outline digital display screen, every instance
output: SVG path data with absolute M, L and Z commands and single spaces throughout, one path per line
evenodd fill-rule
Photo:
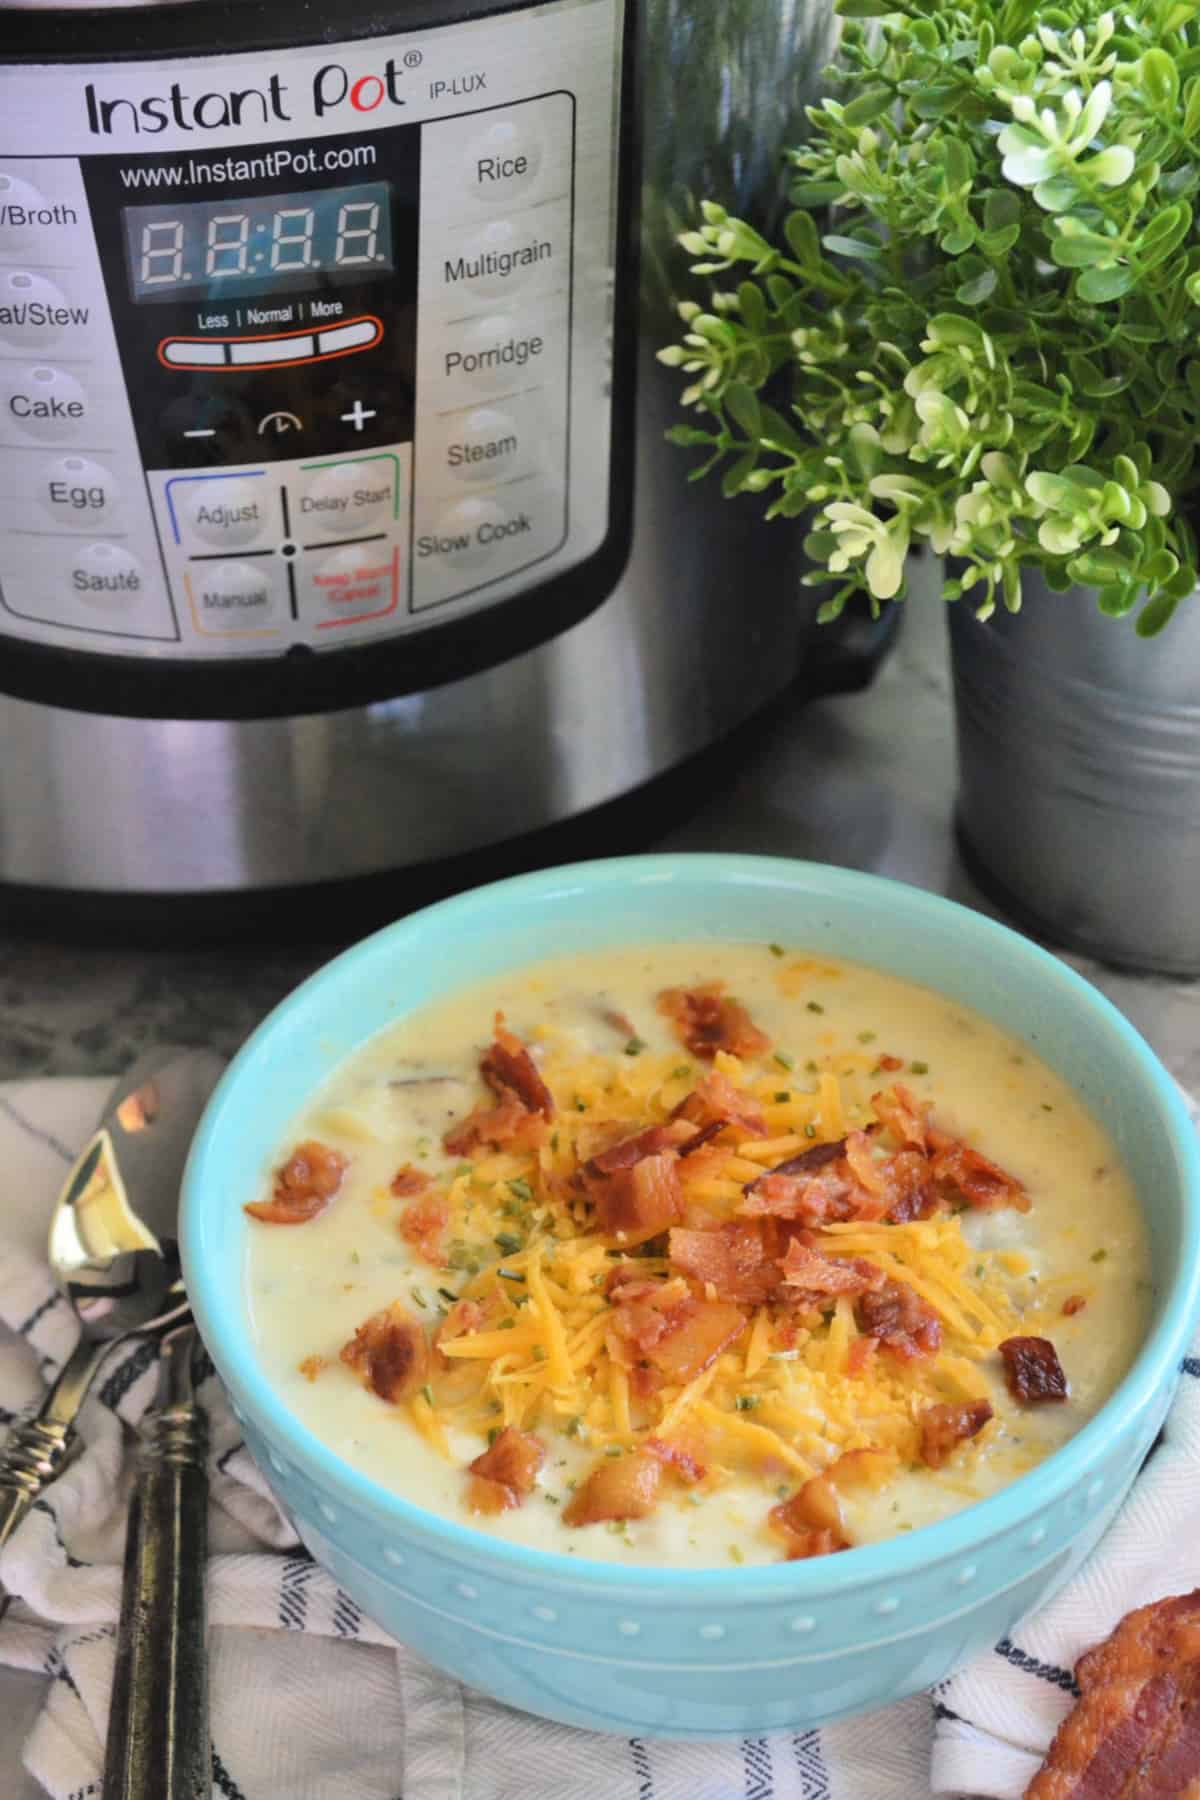
M 171 205 L 167 203 L 122 209 L 132 295 L 135 302 L 208 300 L 373 279 L 393 273 L 390 183 L 375 182 L 262 197 Z

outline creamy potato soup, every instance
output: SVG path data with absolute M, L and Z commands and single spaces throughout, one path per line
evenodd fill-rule
M 449 997 L 379 1035 L 337 1070 L 296 1120 L 249 1211 L 245 1288 L 259 1358 L 286 1405 L 348 1463 L 422 1507 L 504 1538 L 583 1557 L 649 1564 L 715 1566 L 827 1555 L 922 1526 L 982 1498 L 1042 1461 L 1095 1412 L 1127 1370 L 1144 1330 L 1149 1298 L 1147 1244 L 1130 1182 L 1101 1126 L 1031 1050 L 944 996 L 866 967 L 779 945 L 675 944 L 548 961 Z

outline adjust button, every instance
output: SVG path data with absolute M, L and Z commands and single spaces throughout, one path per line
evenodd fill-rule
M 112 523 L 119 499 L 119 490 L 113 474 L 102 465 L 84 457 L 67 456 L 47 463 L 38 473 L 38 493 L 43 508 L 59 524 L 69 528 L 90 530 Z
M 380 456 L 327 464 L 312 471 L 307 487 L 299 496 L 299 513 L 304 531 L 343 536 L 365 531 L 380 523 L 390 523 L 395 517 L 396 503 L 397 460 L 392 453 Z
M 218 548 L 242 548 L 255 543 L 271 528 L 278 530 L 277 505 L 263 476 L 235 476 L 175 477 L 167 482 L 168 500 L 178 539 L 181 526 L 202 543 Z
M 50 442 L 68 441 L 81 435 L 88 418 L 89 408 L 87 392 L 72 375 L 46 365 L 33 365 L 8 370 L 0 381 L 0 436 L 5 429 L 14 430 L 25 437 Z

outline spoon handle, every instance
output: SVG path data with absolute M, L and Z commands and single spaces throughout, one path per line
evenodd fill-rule
M 68 1458 L 75 1419 L 98 1368 L 114 1345 L 80 1340 L 34 1414 L 14 1426 L 0 1454 L 0 1550 L 4 1547 L 44 1487 L 60 1473 Z M 0 1611 L 7 1604 L 0 1599 Z
M 191 1370 L 195 1334 L 190 1322 L 164 1339 L 167 1404 L 146 1422 L 128 1528 L 121 1611 L 103 1783 L 104 1800 L 208 1800 L 212 1790 L 206 1646 L 207 1472 L 208 1427 L 206 1415 L 195 1401 Z

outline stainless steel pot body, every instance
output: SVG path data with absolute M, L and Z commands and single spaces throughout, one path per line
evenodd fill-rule
M 614 451 L 635 464 L 633 538 L 628 563 L 610 598 L 590 618 L 542 647 L 464 680 L 394 700 L 311 716 L 230 721 L 121 718 L 8 699 L 0 701 L 0 882 L 71 891 L 205 894 L 323 882 L 439 859 L 536 830 L 617 797 L 711 742 L 752 714 L 823 652 L 811 591 L 801 588 L 799 535 L 786 524 L 765 525 L 753 501 L 724 503 L 711 484 L 688 485 L 686 457 L 662 436 L 678 413 L 679 377 L 656 364 L 653 353 L 675 330 L 671 301 L 686 272 L 670 238 L 708 193 L 719 193 L 768 224 L 784 193 L 779 148 L 798 137 L 838 30 L 829 7 L 786 0 L 647 0 L 640 17 L 639 72 L 642 150 L 641 330 L 635 432 Z
M 1001 902 L 1052 940 L 1118 966 L 1183 975 L 1200 973 L 1200 609 L 1196 597 L 1182 607 L 1161 637 L 1146 641 L 1136 637 L 1131 623 L 1100 615 L 1091 591 L 1076 588 L 1060 595 L 1027 577 L 1022 611 L 980 623 L 963 604 L 949 609 L 959 757 L 958 824 L 961 841 L 976 874 Z

